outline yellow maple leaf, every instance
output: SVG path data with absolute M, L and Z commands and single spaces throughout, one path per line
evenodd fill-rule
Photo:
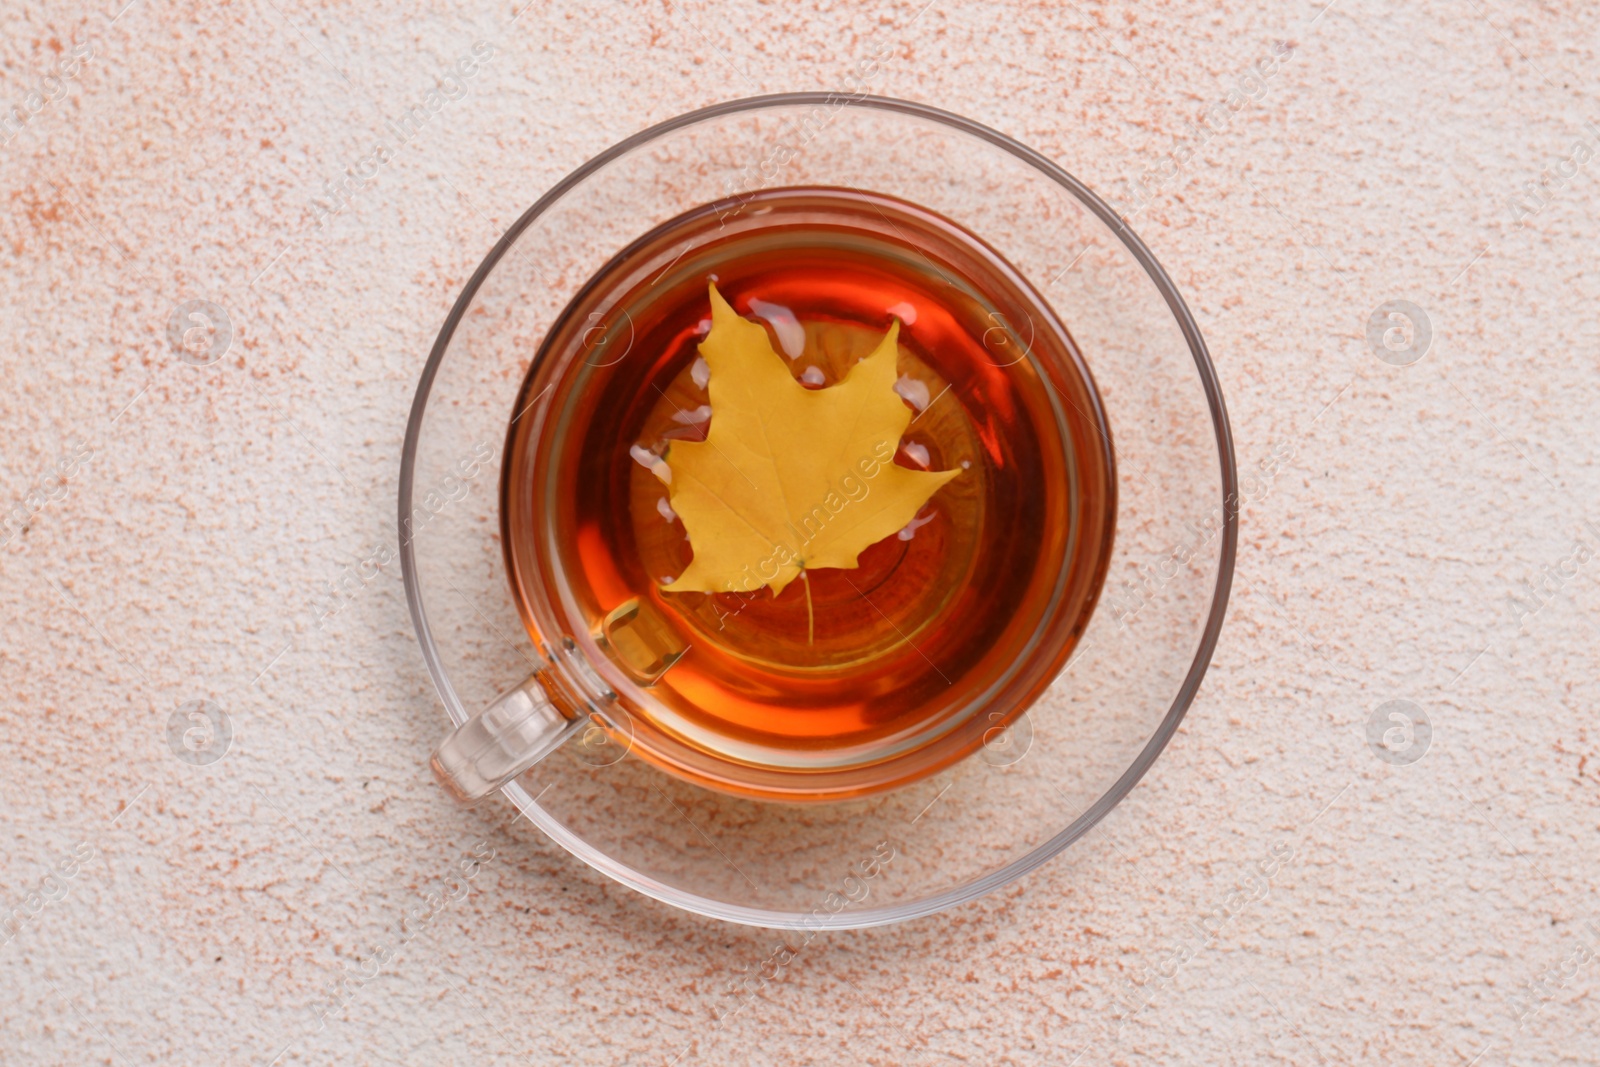
M 669 503 L 685 526 L 694 557 L 684 574 L 663 588 L 669 592 L 749 592 L 769 585 L 776 597 L 793 579 L 818 568 L 855 568 L 861 551 L 906 526 L 935 491 L 961 471 L 920 472 L 898 466 L 892 462 L 912 415 L 896 390 L 898 319 L 873 351 L 850 368 L 841 383 L 822 389 L 808 389 L 795 379 L 759 324 L 742 318 L 712 284 L 712 327 L 698 349 L 709 368 L 710 429 L 704 442 L 675 442 L 664 457 L 670 470 Z

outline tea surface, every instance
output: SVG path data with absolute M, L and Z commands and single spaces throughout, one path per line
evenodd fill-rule
M 895 200 L 839 190 L 798 189 L 769 192 L 733 210 L 706 208 L 660 230 L 625 253 L 579 297 L 528 380 L 518 410 L 539 399 L 549 415 L 517 421 L 509 437 L 503 505 L 508 557 L 521 589 L 541 581 L 572 632 L 590 635 L 633 684 L 624 701 L 640 719 L 639 753 L 729 788 L 776 782 L 788 772 L 827 791 L 842 772 L 869 791 L 921 773 L 981 744 L 982 734 L 1020 711 L 1058 670 L 1092 607 L 1111 542 L 1111 452 L 1093 386 L 1064 329 L 998 257 L 948 222 Z M 814 391 L 833 388 L 899 324 L 892 388 L 909 416 L 903 434 L 876 455 L 840 457 L 834 492 L 802 506 L 784 546 L 797 553 L 828 524 L 848 521 L 890 463 L 912 471 L 955 471 L 898 530 L 861 550 L 855 567 L 811 567 L 776 594 L 762 579 L 771 561 L 754 561 L 740 592 L 670 591 L 695 558 L 696 546 L 672 505 L 673 445 L 704 441 L 718 416 L 700 346 L 711 328 L 710 282 L 740 316 L 761 325 L 794 380 Z M 809 434 L 767 444 L 804 458 Z M 563 345 L 575 356 L 558 379 L 552 371 Z

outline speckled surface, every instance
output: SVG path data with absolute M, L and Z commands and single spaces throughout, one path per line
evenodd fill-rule
M 1597 49 L 1600 17 L 1581 6 L 1494 2 L 1100 5 L 661 4 L 606 6 L 203 4 L 114 3 L 107 11 L 12 9 L 0 53 L 1 102 L 27 116 L 0 129 L 4 421 L 0 775 L 0 1021 L 7 1063 L 1289 1063 L 1588 1064 L 1600 1057 L 1596 568 L 1600 374 Z M 607 883 L 501 809 L 453 809 L 424 769 L 443 724 L 390 566 L 327 617 L 326 588 L 389 544 L 400 441 L 420 361 L 468 272 L 532 197 L 599 150 L 648 124 L 723 98 L 839 84 L 867 42 L 894 46 L 876 90 L 965 113 L 1037 147 L 1114 200 L 1170 270 L 1206 332 L 1230 404 L 1242 468 L 1293 456 L 1245 508 L 1234 600 L 1215 664 L 1186 723 L 1144 784 L 1088 838 L 1034 875 L 975 905 L 893 928 L 819 935 L 775 969 L 775 934 L 696 919 Z M 384 127 L 484 40 L 493 56 L 334 214 L 313 205 Z M 190 298 L 223 305 L 235 334 L 222 360 L 197 367 L 173 357 L 167 319 Z M 1432 326 L 1427 355 L 1404 367 L 1375 357 L 1368 318 L 1392 299 L 1416 304 Z M 1368 746 L 1368 719 L 1389 700 L 1413 701 L 1433 728 L 1423 759 L 1392 764 Z M 174 709 L 209 699 L 234 733 L 220 761 L 189 766 L 167 744 Z M 474 853 L 483 861 L 461 900 L 433 897 Z M 730 1016 L 727 987 L 765 971 Z

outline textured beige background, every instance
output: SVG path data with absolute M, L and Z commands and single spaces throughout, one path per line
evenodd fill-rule
M 124 10 L 7 4 L 0 58 L 4 103 L 38 111 L 0 147 L 0 244 L 5 260 L 0 507 L 21 506 L 81 440 L 93 455 L 0 551 L 0 831 L 0 1031 L 5 1063 L 1284 1063 L 1591 1064 L 1600 1060 L 1600 944 L 1596 585 L 1600 330 L 1596 167 L 1576 141 L 1600 147 L 1599 14 L 1580 4 L 1463 0 L 1173 4 L 665 3 L 562 8 L 485 3 L 323 7 L 287 0 L 218 5 L 136 0 Z M 1294 457 L 1244 513 L 1236 596 L 1214 667 L 1184 727 L 1144 784 L 1089 838 L 1033 876 L 979 904 L 896 928 L 820 936 L 720 1030 L 724 988 L 766 960 L 776 936 L 695 919 L 608 884 L 498 808 L 467 814 L 448 806 L 423 767 L 443 724 L 390 567 L 318 631 L 324 588 L 388 542 L 401 435 L 420 361 L 468 271 L 533 194 L 621 136 L 695 106 L 760 92 L 838 86 L 868 38 L 896 47 L 876 89 L 971 115 L 1040 148 L 1121 205 L 1186 293 L 1215 354 L 1246 467 L 1288 448 Z M 325 228 L 309 202 L 477 40 L 494 42 L 494 59 Z M 225 306 L 238 333 L 225 359 L 202 369 L 175 360 L 164 334 L 174 306 L 196 296 Z M 226 710 L 236 735 L 223 760 L 191 768 L 168 751 L 168 716 L 200 697 Z M 1386 299 L 1412 300 L 1432 321 L 1430 353 L 1407 368 L 1375 359 L 1365 325 Z M 1365 741 L 1373 709 L 1400 697 L 1425 708 L 1435 735 L 1419 763 L 1383 763 Z M 496 852 L 471 891 L 400 948 L 396 925 L 483 838 Z M 1190 920 L 1224 903 L 1264 856 L 1294 848 L 1269 890 L 1201 946 Z M 1222 130 L 1206 135 L 1193 123 L 1286 42 L 1293 54 Z M 318 1031 L 314 1005 L 362 957 L 387 948 L 394 961 Z M 1547 205 L 1519 221 L 1508 198 L 1545 172 Z M 95 52 L 59 83 L 51 77 L 77 41 Z

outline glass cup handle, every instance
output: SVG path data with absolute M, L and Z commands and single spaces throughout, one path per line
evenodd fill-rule
M 452 731 L 434 751 L 430 763 L 438 779 L 458 801 L 470 804 L 484 799 L 549 755 L 589 720 L 587 716 L 570 718 L 554 705 L 536 675 L 529 675 L 525 680 L 493 701 L 487 708 Z

